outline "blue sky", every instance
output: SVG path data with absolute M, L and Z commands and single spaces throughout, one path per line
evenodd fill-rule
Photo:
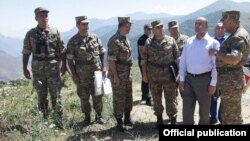
M 57 27 L 61 32 L 67 31 L 75 26 L 74 16 L 86 15 L 90 18 L 96 18 L 105 19 L 124 15 L 137 12 L 154 13 L 158 13 L 162 12 L 177 15 L 185 15 L 197 10 L 210 4 L 217 0 L 0 0 L 0 20 L 1 18 L 0 27 L 0 33 L 6 36 L 22 38 L 29 29 L 36 26 L 36 22 L 34 18 L 34 9 L 39 6 L 47 7 L 50 11 L 49 16 L 49 21 L 50 25 Z M 232 0 L 237 2 L 248 1 L 250 2 L 250 0 Z

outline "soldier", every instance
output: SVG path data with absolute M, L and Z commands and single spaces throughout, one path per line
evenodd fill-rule
M 177 60 L 180 54 L 179 50 L 175 41 L 172 37 L 165 35 L 163 31 L 163 24 L 161 20 L 156 20 L 151 23 L 154 36 L 146 41 L 145 48 L 143 49 L 142 58 L 141 64 L 143 69 L 143 82 L 149 82 L 151 93 L 153 97 L 154 108 L 155 114 L 157 117 L 157 121 L 154 128 L 158 128 L 160 124 L 163 124 L 163 119 L 162 115 L 164 108 L 162 104 L 162 88 L 164 92 L 164 94 L 166 107 L 166 111 L 169 118 L 170 118 L 171 124 L 176 124 L 177 112 L 177 95 L 176 82 L 172 78 L 171 73 L 169 68 L 171 64 L 176 63 Z
M 170 21 L 168 24 L 168 29 L 170 33 L 170 36 L 174 38 L 176 42 L 180 52 L 181 54 L 184 46 L 185 41 L 189 38 L 188 37 L 187 35 L 180 34 L 179 27 L 179 25 L 177 21 Z
M 133 123 L 130 116 L 130 113 L 132 110 L 133 99 L 132 94 L 132 74 L 131 70 L 132 62 L 132 50 L 127 35 L 130 31 L 131 25 L 130 17 L 118 17 L 118 23 L 119 21 L 118 30 L 109 40 L 108 45 L 108 49 L 109 71 L 109 78 L 110 76 L 113 92 L 113 103 L 114 115 L 117 121 L 117 130 L 124 132 L 126 128 L 123 127 L 123 123 L 122 118 L 123 118 L 123 114 L 125 115 L 124 120 L 124 125 L 129 126 L 133 126 Z
M 226 41 L 222 44 L 219 50 L 210 49 L 208 54 L 216 56 L 217 60 L 218 80 L 218 87 L 221 91 L 221 114 L 222 124 L 242 124 L 243 120 L 241 114 L 241 96 L 244 86 L 244 75 L 242 67 L 247 61 L 247 57 L 249 52 L 250 46 L 250 38 L 248 33 L 243 27 L 240 23 L 239 18 L 240 20 L 240 11 L 226 11 L 222 13 L 222 19 L 223 25 L 226 32 L 230 34 Z
M 75 18 L 76 22 L 76 26 L 78 29 L 78 33 L 73 36 L 69 41 L 67 45 L 67 58 L 69 67 L 71 71 L 73 80 L 77 87 L 77 93 L 80 99 L 82 112 L 85 114 L 85 118 L 83 121 L 83 125 L 89 125 L 91 121 L 91 106 L 89 101 L 90 95 L 92 96 L 93 104 L 94 109 L 96 113 L 95 119 L 97 123 L 102 124 L 106 122 L 102 116 L 103 105 L 102 100 L 102 95 L 95 95 L 94 82 L 94 72 L 100 70 L 101 70 L 104 76 L 106 69 L 104 63 L 104 58 L 105 50 L 98 36 L 88 31 L 89 27 L 89 21 L 86 16 L 79 16 Z
M 43 113 L 43 117 L 46 119 L 48 115 L 48 103 L 47 96 L 49 91 L 51 97 L 52 107 L 53 107 L 57 123 L 59 127 L 62 127 L 62 122 L 63 110 L 60 93 L 61 86 L 60 69 L 62 75 L 67 71 L 66 67 L 65 50 L 63 42 L 57 29 L 52 27 L 48 25 L 48 16 L 49 10 L 43 7 L 39 7 L 34 10 L 35 18 L 38 23 L 37 27 L 33 28 L 27 32 L 24 41 L 23 52 L 22 50 L 23 56 L 23 68 L 24 76 L 28 79 L 32 78 L 31 77 L 30 73 L 27 67 L 29 58 L 32 53 L 32 63 L 33 85 L 37 92 L 38 96 L 38 106 L 39 110 Z
M 141 72 L 141 76 L 143 77 L 141 62 L 141 54 L 144 47 L 146 41 L 152 33 L 152 29 L 151 25 L 147 24 L 145 24 L 144 27 L 144 34 L 139 38 L 137 42 L 138 50 L 138 64 Z M 149 88 L 148 83 L 147 83 L 142 80 L 141 85 L 142 97 L 142 101 L 145 100 L 146 100 L 146 105 L 152 106 L 153 105 L 150 93 L 149 92 Z

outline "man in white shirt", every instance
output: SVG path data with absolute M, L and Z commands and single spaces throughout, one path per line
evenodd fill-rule
M 207 31 L 208 29 L 208 20 L 203 17 L 198 17 L 195 22 L 195 29 L 196 35 L 188 39 L 184 46 L 184 49 L 181 56 L 180 63 L 180 68 L 179 72 L 180 76 L 180 82 L 179 84 L 180 90 L 184 91 L 183 98 L 183 124 L 189 125 L 194 124 L 194 115 L 196 100 L 198 100 L 199 106 L 199 113 L 200 117 L 199 124 L 202 125 L 209 124 L 209 115 L 211 99 L 211 95 L 215 93 L 217 80 L 217 74 L 215 60 L 215 56 L 209 56 L 208 51 L 210 48 L 219 49 L 220 44 L 215 39 L 208 35 Z

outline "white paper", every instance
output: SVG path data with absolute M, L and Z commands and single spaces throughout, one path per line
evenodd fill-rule
M 106 78 L 104 78 L 103 81 L 103 93 L 104 95 L 108 95 L 112 94 L 112 88 L 110 79 Z
M 100 71 L 96 71 L 94 72 L 94 76 L 95 80 L 94 78 L 95 92 L 95 96 L 103 95 L 102 94 L 102 72 Z

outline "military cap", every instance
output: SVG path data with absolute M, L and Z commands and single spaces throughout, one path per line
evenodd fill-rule
M 151 26 L 154 27 L 160 26 L 164 24 L 163 23 L 161 20 L 158 20 L 151 22 Z
M 120 24 L 127 23 L 131 23 L 132 24 L 131 20 L 130 22 L 130 17 L 118 17 L 118 23 Z
M 240 11 L 230 10 L 232 11 L 225 11 L 222 13 L 222 17 L 221 21 L 223 21 L 227 19 L 227 18 L 237 20 L 241 19 L 240 18 Z
M 145 24 L 144 27 L 144 29 L 151 29 L 153 27 L 149 24 Z
M 179 27 L 178 22 L 176 21 L 170 21 L 168 24 L 168 28 L 172 28 Z
M 36 16 L 39 12 L 45 12 L 49 13 L 49 10 L 44 7 L 37 7 L 34 11 L 34 12 Z
M 88 16 L 79 16 L 75 17 L 75 19 L 77 23 L 80 22 L 85 23 L 89 23 L 89 21 L 87 17 Z

